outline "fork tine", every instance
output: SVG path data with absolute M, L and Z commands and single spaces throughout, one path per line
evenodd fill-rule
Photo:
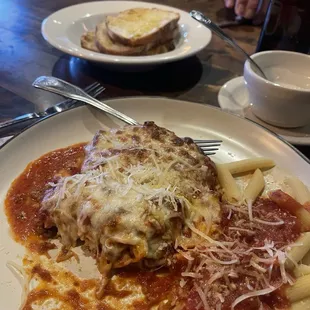
M 197 145 L 201 148 L 217 147 L 219 147 L 221 146 L 221 144 L 217 143 L 219 144 L 205 144 L 207 145 L 197 143 Z
M 85 92 L 89 94 L 91 92 L 97 89 L 98 87 L 102 87 L 100 83 L 96 82 L 93 83 L 87 86 L 84 90 Z
M 104 87 L 100 87 L 91 95 L 94 97 L 96 97 L 104 91 L 106 89 Z
M 100 83 L 96 82 L 92 83 L 92 84 L 87 86 L 84 90 L 86 93 L 91 94 L 91 92 L 95 91 L 97 88 L 101 86 Z M 62 102 L 67 102 L 71 104 L 77 102 L 77 100 L 69 99 L 66 100 Z
M 220 149 L 218 148 L 205 148 L 207 149 L 202 149 L 203 152 L 207 152 L 216 151 Z
M 101 83 L 95 82 L 85 88 L 84 91 L 88 94 L 94 97 L 98 96 L 101 92 L 105 90 L 105 87 L 100 84 Z M 79 100 L 67 99 L 68 105 L 69 106 L 71 107 L 75 105 L 78 101 Z
M 199 148 L 204 152 L 216 150 L 219 150 L 218 146 L 217 148 Z
M 89 89 L 88 94 L 92 93 L 97 92 L 97 91 L 102 89 L 102 90 L 106 89 L 101 85 L 100 84 L 94 87 L 90 90 Z
M 194 139 L 193 141 L 197 144 L 202 144 L 206 143 L 204 144 L 211 143 L 221 143 L 224 141 L 220 140 L 204 140 Z
M 85 88 L 84 91 L 89 94 L 93 93 L 100 89 L 103 89 L 104 91 L 104 88 L 100 83 L 96 82 L 92 84 Z
M 220 146 L 221 146 L 222 140 L 214 140 L 210 139 L 206 140 L 193 139 L 194 143 L 198 146 L 203 153 L 208 156 L 214 155 L 217 153 L 214 151 L 218 151 Z
M 220 146 L 221 146 L 222 140 L 214 140 L 208 139 L 210 140 L 205 140 L 193 139 L 194 143 L 199 147 L 204 154 L 208 156 L 214 155 L 217 153 L 214 151 L 218 151 Z

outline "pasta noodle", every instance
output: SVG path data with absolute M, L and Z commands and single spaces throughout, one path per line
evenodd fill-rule
M 302 231 L 309 231 L 310 229 L 310 212 L 309 212 L 298 202 L 289 195 L 280 190 L 276 190 L 269 193 L 268 194 L 271 200 L 275 202 L 280 208 L 285 210 L 297 216 L 301 222 L 302 227 Z
M 304 204 L 310 200 L 310 193 L 308 189 L 304 184 L 304 183 L 297 178 L 295 177 L 291 177 L 287 179 L 287 184 L 290 186 L 293 191 L 295 198 L 300 204 Z
M 294 270 L 294 275 L 297 277 L 299 277 L 310 274 L 310 266 L 302 264 L 298 265 Z
M 296 279 L 298 280 L 293 284 L 295 285 L 289 286 L 286 290 L 286 295 L 290 302 L 294 303 L 294 302 L 310 297 L 310 292 L 309 288 L 310 284 L 310 275 L 307 275 Z
M 225 198 L 229 201 L 233 202 L 234 201 L 240 201 L 241 197 L 241 194 L 239 189 L 232 175 L 227 168 L 223 165 L 217 164 L 219 165 L 216 165 L 218 176 L 219 181 L 224 191 Z
M 290 306 L 290 310 L 310 310 L 310 297 L 305 299 L 304 299 L 300 301 L 293 303 L 291 307 Z
M 274 161 L 270 159 L 262 158 L 255 158 L 251 159 L 247 159 L 223 164 L 223 166 L 229 170 L 231 174 L 236 174 L 243 173 L 256 170 L 257 169 L 268 169 L 274 167 L 275 165 Z
M 264 189 L 265 185 L 264 177 L 260 169 L 256 169 L 249 182 L 249 183 L 245 189 L 244 194 L 244 198 L 246 202 L 254 202 L 258 196 L 262 191 Z
M 301 208 L 296 212 L 296 216 L 300 219 L 303 231 L 309 231 L 310 229 L 310 212 L 303 208 Z
M 303 257 L 302 262 L 302 263 L 306 265 L 310 265 L 310 251 L 308 251 L 308 253 Z
M 292 246 L 290 251 L 288 252 L 287 257 L 288 257 L 285 264 L 286 268 L 290 269 L 294 269 L 295 264 L 302 260 L 302 258 L 306 255 L 310 248 L 310 232 L 306 232 L 301 235 Z

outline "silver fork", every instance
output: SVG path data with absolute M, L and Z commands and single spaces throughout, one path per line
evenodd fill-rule
M 41 76 L 34 81 L 32 85 L 37 88 L 56 93 L 65 97 L 81 101 L 89 104 L 123 121 L 128 124 L 133 125 L 140 125 L 137 121 L 126 115 L 116 110 L 102 102 L 92 97 L 86 93 L 80 88 L 74 85 L 62 80 L 55 77 L 49 76 Z M 205 155 L 214 155 L 218 149 L 222 141 L 220 140 L 193 140 L 198 145 Z
M 46 117 L 63 111 L 71 108 L 76 105 L 77 105 L 78 101 L 79 100 L 75 100 L 69 99 L 48 108 L 45 111 L 41 112 L 35 112 L 22 115 L 10 120 L 6 121 L 0 123 L 0 129 L 3 129 L 10 126 L 19 124 L 32 119 L 38 119 Z M 97 96 L 104 91 L 104 88 L 100 83 L 96 82 L 92 84 L 85 88 L 85 92 L 94 97 L 98 97 Z
M 205 140 L 193 139 L 194 143 L 202 150 L 204 154 L 209 156 L 211 155 L 215 155 L 221 145 L 221 143 L 224 141 L 220 140 Z

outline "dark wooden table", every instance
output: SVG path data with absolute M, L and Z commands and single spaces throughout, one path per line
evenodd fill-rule
M 244 58 L 214 35 L 210 45 L 196 56 L 182 61 L 166 65 L 145 73 L 116 73 L 98 66 L 62 53 L 45 42 L 41 35 L 41 22 L 48 15 L 67 6 L 87 1 L 88 0 L 0 0 L 0 72 L 0 121 L 6 120 L 25 113 L 43 110 L 61 100 L 58 96 L 34 89 L 31 85 L 35 78 L 41 75 L 53 75 L 83 87 L 94 81 L 99 81 L 107 88 L 102 97 L 109 98 L 124 96 L 157 95 L 186 100 L 217 106 L 217 94 L 221 86 L 230 79 L 236 76 L 242 75 Z M 188 11 L 195 9 L 202 11 L 216 22 L 221 22 L 230 18 L 232 14 L 225 9 L 222 0 L 161 0 L 160 3 L 170 5 Z M 249 54 L 254 52 L 260 30 L 260 28 L 249 25 L 244 25 L 226 29 Z M 310 155 L 310 148 L 300 148 L 305 154 Z M 155 4 L 159 1 L 152 0 Z

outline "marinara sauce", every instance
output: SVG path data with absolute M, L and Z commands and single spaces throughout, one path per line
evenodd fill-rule
M 73 175 L 80 172 L 83 161 L 85 156 L 84 151 L 84 143 L 80 143 L 66 148 L 56 150 L 46 154 L 29 164 L 23 172 L 12 184 L 7 194 L 5 202 L 5 211 L 15 240 L 41 254 L 51 249 L 52 245 L 48 242 L 44 242 L 49 236 L 43 226 L 44 214 L 40 213 L 39 210 L 45 192 L 48 187 L 48 183 L 53 181 L 57 175 Z

